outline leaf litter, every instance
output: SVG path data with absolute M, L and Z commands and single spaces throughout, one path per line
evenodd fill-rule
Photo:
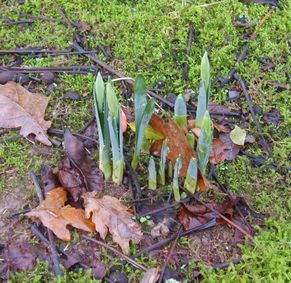
M 44 120 L 45 111 L 47 107 L 49 99 L 44 95 L 37 93 L 32 93 L 14 82 L 10 81 L 4 85 L 0 85 L 0 103 L 1 107 L 0 118 L 0 127 L 5 128 L 20 128 L 20 135 L 26 137 L 30 134 L 35 134 L 35 139 L 48 146 L 52 145 L 47 135 L 47 130 L 51 127 L 51 122 Z

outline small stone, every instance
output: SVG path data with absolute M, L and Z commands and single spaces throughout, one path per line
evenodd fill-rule
M 228 92 L 229 100 L 231 100 L 232 101 L 238 98 L 240 94 L 241 93 L 235 90 L 231 90 Z
M 114 271 L 116 272 L 112 272 L 109 277 L 109 278 L 112 282 L 121 283 L 128 283 L 128 279 L 126 275 L 125 274 L 118 271 Z

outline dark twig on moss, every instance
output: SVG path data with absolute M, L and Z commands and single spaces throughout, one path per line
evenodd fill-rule
M 131 258 L 125 255 L 114 248 L 105 243 L 89 237 L 84 235 L 81 235 L 81 238 L 101 246 L 106 248 L 107 249 L 111 251 L 122 258 L 127 262 L 136 268 L 141 270 L 143 271 L 147 271 L 147 268 L 144 266 L 138 263 Z
M 84 52 L 65 50 L 47 50 L 35 48 L 21 48 L 21 49 L 1 50 L 0 51 L 0 55 L 13 54 L 19 55 L 24 54 L 24 55 L 29 54 L 41 54 L 53 56 L 56 55 L 70 55 L 89 54 L 94 54 L 98 52 L 99 51 L 84 51 Z
M 235 64 L 233 68 L 225 78 L 221 78 L 219 81 L 222 88 L 223 87 L 234 79 L 234 76 L 237 70 L 238 64 L 243 61 L 243 60 L 246 56 L 248 50 L 250 46 L 250 41 L 248 41 L 244 46 L 242 50 L 236 60 Z M 277 8 L 273 7 L 268 10 L 268 11 L 262 18 L 258 24 L 257 24 L 255 29 L 250 38 L 250 40 L 255 40 L 256 36 L 257 36 L 258 32 L 264 24 L 274 11 Z
M 52 232 L 51 230 L 47 228 L 48 235 L 49 239 L 49 244 L 51 253 L 51 257 L 53 265 L 54 273 L 55 271 L 56 276 L 63 276 L 63 271 L 61 270 L 59 260 L 57 251 Z M 44 200 L 43 192 L 35 174 L 33 171 L 30 171 L 29 174 L 32 179 L 33 183 L 34 183 L 38 198 L 40 203 Z
M 132 258 L 136 258 L 145 253 L 149 253 L 149 252 L 162 247 L 168 244 L 169 242 L 173 241 L 176 237 L 176 235 L 174 235 L 150 246 L 142 250 L 136 254 L 132 256 Z M 212 228 L 216 226 L 216 220 L 217 219 L 213 218 L 208 223 L 197 226 L 193 228 L 187 230 L 181 233 L 179 237 L 185 236 L 189 235 L 193 233 L 203 231 Z
M 81 74 L 96 73 L 97 69 L 93 66 L 75 66 L 55 67 L 6 67 L 0 66 L 0 70 L 5 70 L 23 73 L 42 73 L 47 72 L 60 73 L 77 74 Z
M 173 242 L 172 243 L 170 250 L 168 252 L 167 257 L 162 268 L 158 282 L 159 283 L 161 283 L 163 279 L 165 271 L 168 265 L 169 261 L 170 260 L 175 249 L 177 244 L 177 242 L 180 237 L 182 230 L 182 225 L 180 225 L 180 226 L 177 233 L 175 238 Z
M 249 94 L 246 83 L 244 81 L 239 75 L 240 74 L 236 73 L 235 72 L 234 77 L 238 82 L 240 86 L 248 104 L 250 111 L 251 115 L 256 126 L 259 134 L 261 137 L 264 147 L 267 151 L 270 156 L 271 154 L 271 149 L 269 144 L 265 138 L 262 131 L 262 128 L 258 121 L 256 117 L 255 111 L 254 111 L 252 102 L 250 97 Z

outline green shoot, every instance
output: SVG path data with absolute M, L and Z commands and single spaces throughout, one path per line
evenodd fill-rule
M 93 92 L 95 111 L 99 140 L 99 167 L 102 171 L 106 180 L 110 179 L 111 175 L 111 168 L 109 151 L 110 149 L 110 144 L 109 129 L 107 120 L 108 112 L 108 108 L 105 90 L 104 83 L 100 73 L 99 72 L 96 79 L 95 86 Z
M 154 158 L 152 156 L 150 159 L 148 170 L 149 175 L 148 184 L 148 188 L 152 190 L 156 190 L 157 186 L 157 174 L 155 164 Z
M 208 108 L 209 99 L 210 93 L 210 67 L 208 57 L 206 51 L 201 62 L 201 84 L 199 90 L 198 100 L 196 116 L 196 123 L 197 127 L 201 128 L 202 122 L 205 112 Z
M 185 101 L 183 95 L 180 94 L 177 98 L 175 102 L 174 109 L 174 115 L 173 119 L 176 123 L 176 124 L 182 128 L 183 127 L 187 126 L 187 109 Z
M 212 140 L 213 136 L 213 125 L 208 111 L 206 111 L 202 122 L 201 132 L 199 137 L 196 151 L 197 151 L 199 162 L 199 167 L 203 174 L 205 172 L 208 161 L 211 149 Z
M 167 142 L 165 141 L 164 140 L 163 145 L 161 151 L 161 155 L 159 167 L 158 178 L 160 184 L 164 186 L 165 184 L 165 167 L 167 158 L 168 150 Z
M 187 171 L 186 180 L 185 178 L 184 186 L 190 193 L 194 193 L 196 188 L 197 182 L 198 168 L 197 161 L 195 158 L 191 158 Z
M 174 197 L 175 201 L 180 201 L 181 197 L 180 195 L 179 184 L 179 173 L 182 166 L 182 161 L 181 157 L 178 157 L 175 164 L 174 170 L 173 185 L 173 189 Z
M 112 179 L 116 184 L 121 184 L 123 177 L 124 168 L 123 143 L 123 137 L 121 121 L 121 112 L 119 104 L 115 93 L 112 86 L 111 82 L 108 82 L 106 88 L 106 94 L 109 111 L 108 117 L 108 121 L 110 137 L 112 154 L 113 168 L 112 175 Z
M 135 127 L 136 131 L 135 140 L 135 148 L 132 163 L 132 168 L 136 169 L 138 162 L 140 153 L 142 146 L 144 135 L 145 130 L 154 111 L 155 102 L 152 98 L 147 102 L 146 91 L 146 86 L 144 77 L 140 73 L 136 78 L 134 86 L 134 96 L 135 118 Z
M 189 142 L 190 145 L 193 150 L 195 146 L 195 137 L 193 133 L 192 132 L 188 132 L 186 137 L 188 142 Z

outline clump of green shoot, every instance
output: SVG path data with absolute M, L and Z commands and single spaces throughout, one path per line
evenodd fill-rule
M 200 128 L 201 128 L 202 123 L 204 116 L 205 113 L 208 108 L 209 99 L 210 93 L 210 66 L 207 54 L 207 52 L 205 52 L 201 62 L 201 69 L 200 67 L 201 75 L 201 84 L 199 90 L 198 100 L 196 116 L 196 126 Z
M 198 170 L 198 166 L 196 158 L 191 158 L 191 159 L 188 166 L 187 173 L 184 184 L 185 189 L 186 189 L 191 193 L 193 194 L 195 191 L 197 183 Z
M 155 104 L 155 100 L 151 99 L 147 102 L 146 89 L 146 85 L 144 77 L 140 73 L 136 78 L 134 86 L 134 101 L 135 123 L 135 131 L 136 129 L 135 138 L 135 146 L 134 153 L 132 161 L 132 168 L 136 169 L 138 162 L 141 149 L 144 137 L 145 128 L 146 128 L 153 113 Z
M 180 195 L 179 184 L 179 173 L 182 166 L 182 160 L 180 156 L 176 159 L 175 167 L 174 168 L 173 185 L 173 189 L 174 197 L 175 201 L 180 201 L 181 197 Z
M 111 175 L 111 167 L 109 151 L 110 149 L 110 142 L 108 122 L 107 120 L 108 116 L 108 107 L 105 88 L 104 83 L 102 77 L 100 73 L 98 73 L 95 84 L 93 92 L 96 119 L 98 132 L 99 142 L 99 167 L 102 171 L 106 180 L 110 179 Z
M 177 98 L 175 102 L 174 109 L 174 115 L 173 119 L 176 123 L 176 124 L 182 128 L 186 126 L 187 126 L 187 110 L 186 103 L 184 99 L 183 95 L 180 94 Z
M 165 184 L 165 170 L 166 162 L 168 151 L 168 149 L 169 151 L 166 140 L 165 142 L 164 140 L 161 151 L 161 156 L 159 165 L 158 178 L 159 182 L 163 187 Z
M 193 133 L 192 132 L 188 132 L 186 137 L 188 142 L 190 145 L 193 150 L 195 146 L 195 137 Z
M 197 149 L 196 149 L 199 161 L 199 167 L 203 174 L 205 172 L 208 161 L 211 149 L 212 142 L 213 136 L 213 124 L 212 122 L 208 111 L 206 111 L 202 122 L 201 128 L 201 132 L 199 136 L 197 145 Z
M 148 170 L 149 175 L 148 176 L 148 188 L 152 190 L 156 190 L 157 186 L 157 174 L 155 164 L 154 158 L 152 156 L 150 159 Z
M 106 86 L 106 94 L 109 112 L 108 115 L 108 122 L 110 138 L 111 143 L 112 157 L 113 166 L 112 171 L 112 179 L 116 184 L 121 184 L 123 177 L 125 162 L 124 163 L 123 146 L 123 137 L 122 126 L 121 111 L 116 94 L 115 93 L 111 82 L 108 82 Z

